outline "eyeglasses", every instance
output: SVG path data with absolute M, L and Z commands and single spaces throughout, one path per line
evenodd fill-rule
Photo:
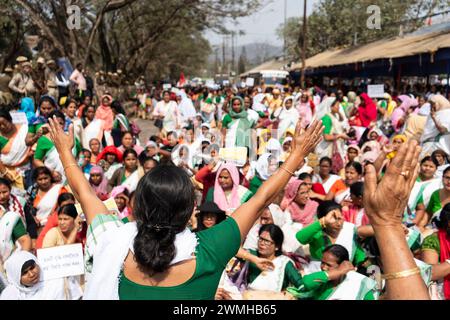
M 258 237 L 258 241 L 265 245 L 270 246 L 268 245 L 273 245 L 274 243 L 273 241 L 260 237 Z

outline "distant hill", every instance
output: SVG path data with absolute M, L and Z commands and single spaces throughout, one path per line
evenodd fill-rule
M 279 56 L 283 54 L 283 48 L 279 46 L 276 46 L 265 43 L 253 43 L 244 45 L 237 46 L 235 50 L 235 58 L 237 62 L 245 46 L 247 60 L 250 65 L 257 65 L 262 63 L 274 57 Z M 231 61 L 232 53 L 231 49 L 228 45 L 226 48 L 226 59 Z M 222 46 L 220 46 L 218 53 L 219 62 L 222 60 Z M 209 58 L 209 62 L 213 63 L 215 58 L 214 50 Z

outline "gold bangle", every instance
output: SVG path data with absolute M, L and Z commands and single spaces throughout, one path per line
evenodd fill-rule
M 288 173 L 292 176 L 296 175 L 294 173 L 290 171 L 286 168 L 283 166 L 281 166 L 279 167 Z
M 386 280 L 390 280 L 404 278 L 419 274 L 420 273 L 420 269 L 418 267 L 411 269 L 402 271 L 400 272 L 393 273 L 382 275 L 382 278 Z
M 78 164 L 74 163 L 70 164 L 64 167 L 64 170 L 65 172 L 67 168 L 74 166 L 78 167 Z

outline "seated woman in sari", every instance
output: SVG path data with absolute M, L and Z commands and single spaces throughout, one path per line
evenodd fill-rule
M 57 201 L 57 205 L 55 209 L 51 215 L 48 218 L 47 224 L 45 226 L 41 231 L 36 241 L 36 246 L 35 244 L 36 249 L 41 249 L 43 244 L 43 241 L 48 231 L 55 227 L 57 227 L 59 222 L 58 217 L 58 212 L 60 208 L 69 204 L 75 204 L 75 197 L 70 193 L 61 193 L 58 197 Z
M 417 211 L 421 211 L 425 210 L 427 214 L 424 214 L 419 224 L 422 228 L 423 227 L 427 226 L 433 219 L 439 215 L 442 209 L 446 204 L 450 203 L 450 166 L 443 172 L 442 182 L 443 188 L 440 188 L 433 192 L 430 199 L 427 207 L 425 208 L 423 195 L 419 198 L 417 207 Z
M 353 224 L 357 227 L 364 225 L 369 225 L 370 221 L 365 213 L 363 201 L 364 189 L 364 183 L 360 181 L 357 181 L 350 186 L 350 202 L 346 206 L 342 208 L 342 213 L 345 221 Z
M 344 246 L 336 244 L 328 247 L 324 249 L 320 267 L 321 271 L 310 274 L 303 277 L 303 285 L 298 288 L 289 288 L 288 291 L 298 298 L 308 298 L 316 300 L 375 300 L 378 298 L 377 291 L 377 283 L 373 280 L 365 276 L 354 271 L 355 267 L 350 261 L 349 252 Z
M 46 234 L 43 240 L 42 248 L 47 248 L 78 243 L 82 239 L 77 239 L 77 235 L 80 227 L 81 226 L 81 222 L 74 204 L 69 204 L 59 207 L 57 212 L 58 218 L 58 225 L 49 230 Z
M 16 250 L 16 243 L 20 244 L 20 250 L 30 251 L 32 248 L 32 244 L 31 239 L 26 230 L 24 221 L 20 214 L 17 212 L 6 209 L 2 205 L 0 208 L 0 233 L 2 240 L 0 243 L 0 263 L 2 263 Z M 8 192 L 7 182 L 2 179 L 0 181 L 0 191 L 2 196 Z
M 110 192 L 115 187 L 122 185 L 129 187 L 130 191 L 134 191 L 136 189 L 138 182 L 140 178 L 138 168 L 139 168 L 138 157 L 137 153 L 132 149 L 126 149 L 123 155 L 123 166 L 115 171 L 111 178 L 108 182 L 108 191 Z
M 347 187 L 342 179 L 337 175 L 331 173 L 332 164 L 332 160 L 328 157 L 320 158 L 319 167 L 319 174 L 314 175 L 314 182 L 321 183 L 325 191 L 328 196 L 328 200 L 332 199 L 334 194 L 341 191 L 345 190 Z
M 81 298 L 80 292 L 73 291 L 66 287 L 64 283 L 64 278 L 59 278 L 51 280 L 44 280 L 44 274 L 36 257 L 31 253 L 24 251 L 20 251 L 15 253 L 6 261 L 5 266 L 7 277 L 9 284 L 1 294 L 0 300 L 77 300 Z
M 439 266 L 439 272 L 434 272 L 435 278 L 433 280 L 437 281 L 437 295 L 439 300 L 450 300 L 450 222 L 450 203 L 445 205 L 440 213 L 439 218 L 436 222 L 438 229 L 438 231 L 427 237 L 422 244 L 422 254 L 421 258 L 424 262 L 433 266 Z
M 34 156 L 33 164 L 35 168 L 46 166 L 49 169 L 56 174 L 61 176 L 62 180 L 64 180 L 65 173 L 57 151 L 54 145 L 49 136 L 49 132 L 39 138 Z M 49 115 L 51 118 L 55 117 L 58 122 L 63 126 L 65 122 L 65 118 L 64 114 L 59 111 L 56 111 Z M 73 151 L 74 156 L 78 156 L 81 150 L 81 146 L 78 140 L 75 137 L 75 145 Z
M 235 97 L 231 99 L 229 108 L 229 112 L 224 118 L 222 122 L 222 133 L 224 137 L 225 145 L 226 148 L 244 147 L 251 148 L 251 138 L 250 136 L 251 130 L 255 125 L 255 123 L 248 120 L 248 114 L 245 110 L 244 103 L 243 99 L 239 97 Z
M 255 165 L 255 173 L 254 177 L 250 180 L 250 184 L 249 189 L 254 195 L 260 186 L 278 169 L 278 163 L 276 157 L 269 153 L 264 153 L 266 154 L 261 155 Z
M 290 215 L 292 221 L 300 224 L 305 227 L 313 223 L 316 217 L 317 209 L 319 205 L 316 201 L 310 199 L 309 194 L 310 190 L 309 186 L 302 181 L 294 178 L 293 177 L 288 184 L 285 191 L 284 197 L 280 205 L 281 209 L 285 211 L 285 214 Z M 297 231 L 301 229 L 300 227 Z
M 302 286 L 302 277 L 292 261 L 282 253 L 282 247 L 284 239 L 283 231 L 277 226 L 273 224 L 261 226 L 259 231 L 258 246 L 257 251 L 250 250 L 250 253 L 261 258 L 269 260 L 273 263 L 274 268 L 263 272 L 253 263 L 249 264 L 247 277 L 248 285 L 248 290 L 267 291 L 280 292 L 284 290 L 290 285 L 297 287 Z
M 441 95 L 435 95 L 430 98 L 431 112 L 427 119 L 424 131 L 420 141 L 423 148 L 422 154 L 429 154 L 439 149 L 444 151 L 447 155 L 450 154 L 450 135 L 448 135 L 450 126 L 450 101 Z
M 96 138 L 94 138 L 89 141 L 89 149 L 91 152 L 91 157 L 90 162 L 92 165 L 96 165 L 97 163 L 97 159 L 100 153 L 101 149 L 101 141 Z
M 28 125 L 28 132 L 25 141 L 26 145 L 30 147 L 34 145 L 42 135 L 48 132 L 48 129 L 42 128 L 47 122 L 48 117 L 53 111 L 57 110 L 57 105 L 53 98 L 49 96 L 44 96 L 39 100 L 37 115 L 31 119 Z
M 244 203 L 248 201 L 253 195 L 251 191 L 239 184 L 239 172 L 235 165 L 231 164 L 223 164 L 217 171 L 214 188 L 210 188 L 206 197 L 206 201 L 213 201 L 223 210 L 229 215 Z
M 103 150 L 99 155 L 97 159 L 97 164 L 103 167 L 105 173 L 105 177 L 109 180 L 111 179 L 113 174 L 117 171 L 117 169 L 122 167 L 122 154 L 116 147 L 112 146 L 106 146 Z
M 309 244 L 311 257 L 314 261 L 310 262 L 309 270 L 317 270 L 318 264 L 317 262 L 321 260 L 323 256 L 324 249 L 331 244 L 339 244 L 345 247 L 348 251 L 350 255 L 350 261 L 357 266 L 363 264 L 367 258 L 363 250 L 357 241 L 358 234 L 358 230 L 354 224 L 345 221 L 342 212 L 341 206 L 332 201 L 325 201 L 318 206 L 317 215 L 318 220 L 301 230 L 297 234 L 297 239 L 301 244 L 305 245 Z
M 105 178 L 103 168 L 97 165 L 91 168 L 90 172 L 89 181 L 91 186 L 95 192 L 98 198 L 103 201 L 107 200 L 109 197 L 107 187 L 108 189 L 108 180 Z
M 340 185 L 336 184 L 336 185 L 332 187 L 326 198 L 330 200 L 334 199 L 335 202 L 343 205 L 350 200 L 350 187 L 356 182 L 361 181 L 363 173 L 363 169 L 362 165 L 358 162 L 349 162 L 345 167 L 345 179 L 344 181 L 345 185 L 345 189 Z
M 128 188 L 124 186 L 118 186 L 113 189 L 110 194 L 110 198 L 112 198 L 115 200 L 118 210 L 119 210 L 118 215 L 119 219 L 123 220 L 130 216 L 131 214 L 130 207 L 129 209 L 130 203 L 130 192 Z M 130 221 L 126 221 L 124 222 L 128 222 Z
M 77 110 L 78 108 L 78 104 L 77 100 L 73 99 L 67 99 L 64 104 L 62 110 L 66 117 L 66 125 L 65 129 L 67 130 L 70 123 L 72 123 L 74 127 L 74 136 L 80 141 L 82 141 L 82 132 L 83 128 L 81 120 L 76 115 Z
M 443 172 L 450 164 L 450 158 L 448 154 L 444 151 L 440 149 L 438 149 L 433 152 L 431 156 L 438 164 L 438 166 L 436 174 L 438 177 L 442 177 Z
M 214 202 L 206 202 L 199 207 L 199 212 L 196 216 L 196 227 L 194 231 L 199 232 L 211 228 L 225 220 L 227 217 L 225 211 L 221 210 Z
M 142 147 L 135 144 L 135 140 L 132 133 L 128 131 L 122 133 L 121 145 L 117 149 L 122 153 L 124 153 L 126 149 L 134 149 L 138 155 L 139 156 L 144 150 Z
M 6 178 L 12 182 L 15 189 L 24 191 L 24 183 L 23 178 L 25 170 L 29 167 L 28 163 L 30 148 L 25 143 L 25 139 L 27 135 L 28 127 L 26 124 L 18 125 L 14 125 L 12 118 L 9 112 L 0 109 L 0 175 Z
M 36 183 L 31 187 L 30 194 L 30 200 L 33 204 L 33 206 L 36 210 L 36 215 L 35 219 L 39 227 L 42 227 L 46 225 L 48 217 L 53 211 L 57 203 L 57 200 L 60 194 L 68 192 L 63 186 L 64 185 L 55 183 L 52 176 L 52 172 L 46 167 L 37 167 L 33 173 L 33 181 Z

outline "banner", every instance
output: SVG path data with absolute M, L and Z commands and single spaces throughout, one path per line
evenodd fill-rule
M 219 151 L 219 158 L 222 160 L 235 165 L 238 167 L 242 167 L 246 164 L 247 160 L 247 148 L 245 147 L 236 147 L 232 148 L 221 148 Z

